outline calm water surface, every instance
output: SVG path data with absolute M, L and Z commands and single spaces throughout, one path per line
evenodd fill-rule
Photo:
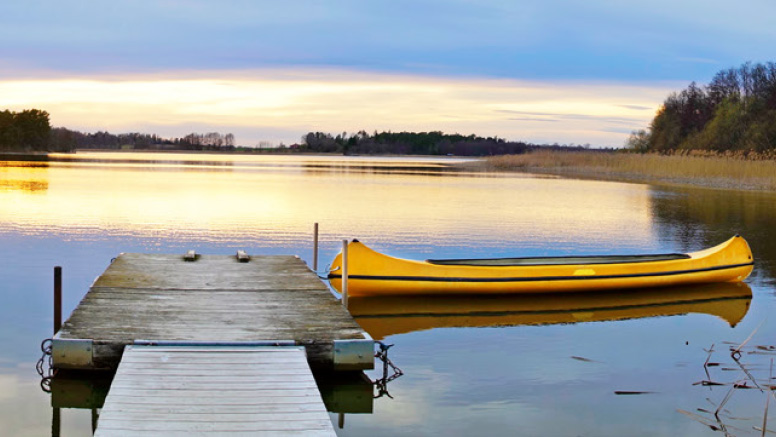
M 394 344 L 390 357 L 406 374 L 388 384 L 389 395 L 370 402 L 371 414 L 347 414 L 338 435 L 358 435 L 701 436 L 716 434 L 699 420 L 718 425 L 714 418 L 698 409 L 714 410 L 730 388 L 692 385 L 704 379 L 705 348 L 715 345 L 713 360 L 724 364 L 710 369 L 713 380 L 729 382 L 744 378 L 730 358 L 725 341 L 742 342 L 759 326 L 749 346 L 776 344 L 776 321 L 767 318 L 776 308 L 774 293 L 776 244 L 771 235 L 776 215 L 776 197 L 769 194 L 658 188 L 646 185 L 513 175 L 446 171 L 447 160 L 387 158 L 253 157 L 214 155 L 87 153 L 49 163 L 0 162 L 0 436 L 51 435 L 51 395 L 41 390 L 35 367 L 40 341 L 52 335 L 52 266 L 64 266 L 64 314 L 69 314 L 110 260 L 121 252 L 182 253 L 189 248 L 201 253 L 232 254 L 239 248 L 255 254 L 297 254 L 310 263 L 312 223 L 320 222 L 323 266 L 339 251 L 342 238 L 357 238 L 378 250 L 406 258 L 491 257 L 577 254 L 626 254 L 693 251 L 716 244 L 739 232 L 750 241 L 756 260 L 755 272 L 745 286 L 646 293 L 624 300 L 601 296 L 561 299 L 483 299 L 443 300 L 433 305 L 416 301 L 355 301 L 352 310 L 373 336 Z M 766 398 L 756 390 L 736 390 L 719 418 L 732 435 L 760 435 L 752 427 L 761 425 Z M 61 411 L 61 436 L 91 436 L 92 413 L 87 409 L 72 408 Z M 745 355 L 761 377 L 767 378 L 768 355 Z M 650 392 L 618 396 L 616 392 Z

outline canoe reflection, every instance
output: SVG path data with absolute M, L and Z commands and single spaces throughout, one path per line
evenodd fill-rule
M 709 314 L 722 318 L 733 327 L 747 314 L 753 292 L 746 283 L 717 283 L 709 284 L 658 289 L 630 290 L 621 293 L 614 291 L 590 293 L 547 294 L 543 295 L 415 296 L 350 297 L 348 308 L 359 324 L 377 341 L 391 335 L 442 327 L 474 327 L 560 324 L 597 321 L 607 321 L 698 313 Z

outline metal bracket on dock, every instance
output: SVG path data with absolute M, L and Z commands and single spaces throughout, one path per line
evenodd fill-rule
M 81 369 L 94 367 L 93 358 L 93 340 L 89 339 L 65 339 L 59 338 L 57 334 L 52 340 L 52 363 L 54 368 Z
M 341 371 L 374 369 L 374 340 L 366 334 L 364 339 L 355 339 L 333 340 L 333 360 L 334 370 Z

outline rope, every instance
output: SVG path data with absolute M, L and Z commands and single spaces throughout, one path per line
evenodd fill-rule
M 51 393 L 51 381 L 56 374 L 57 373 L 53 366 L 53 359 L 52 354 L 53 340 L 49 338 L 42 341 L 41 346 L 42 355 L 36 364 L 36 369 L 41 378 L 40 384 L 43 391 L 47 393 Z
M 322 271 L 314 271 L 314 273 L 320 278 L 318 279 L 322 279 L 326 280 L 329 279 L 328 275 L 340 269 L 340 266 L 336 268 L 331 270 L 327 268 Z
M 375 357 L 379 359 L 383 362 L 383 377 L 375 380 L 372 383 L 376 386 L 378 394 L 373 397 L 376 399 L 386 395 L 393 400 L 393 398 L 388 391 L 387 386 L 390 382 L 400 377 L 404 374 L 402 370 L 392 363 L 392 362 L 388 357 L 388 350 L 395 345 L 392 344 L 388 345 L 380 341 L 376 341 L 380 349 L 375 353 Z M 390 367 L 392 373 L 389 377 L 388 370 Z

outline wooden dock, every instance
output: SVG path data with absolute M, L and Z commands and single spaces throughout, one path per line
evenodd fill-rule
M 189 256 L 152 254 L 121 254 L 100 276 L 54 338 L 52 346 L 54 368 L 89 369 L 116 369 L 126 345 L 161 345 L 246 346 L 279 345 L 304 346 L 311 367 L 338 370 L 361 370 L 374 368 L 373 341 L 332 294 L 324 283 L 296 256 L 229 256 L 203 255 Z
M 308 436 L 334 436 L 335 432 L 308 365 L 303 347 L 185 347 L 127 346 L 101 413 L 95 437 L 190 436 L 194 435 L 267 436 L 301 435 Z
M 184 255 L 121 254 L 96 281 L 52 340 L 52 361 L 54 368 L 86 370 L 117 369 L 98 421 L 96 436 L 276 435 L 334 436 L 334 431 L 310 367 L 332 370 L 362 370 L 374 367 L 374 340 L 365 333 L 320 279 L 296 256 L 250 256 L 239 250 L 236 256 L 197 255 L 191 251 Z

